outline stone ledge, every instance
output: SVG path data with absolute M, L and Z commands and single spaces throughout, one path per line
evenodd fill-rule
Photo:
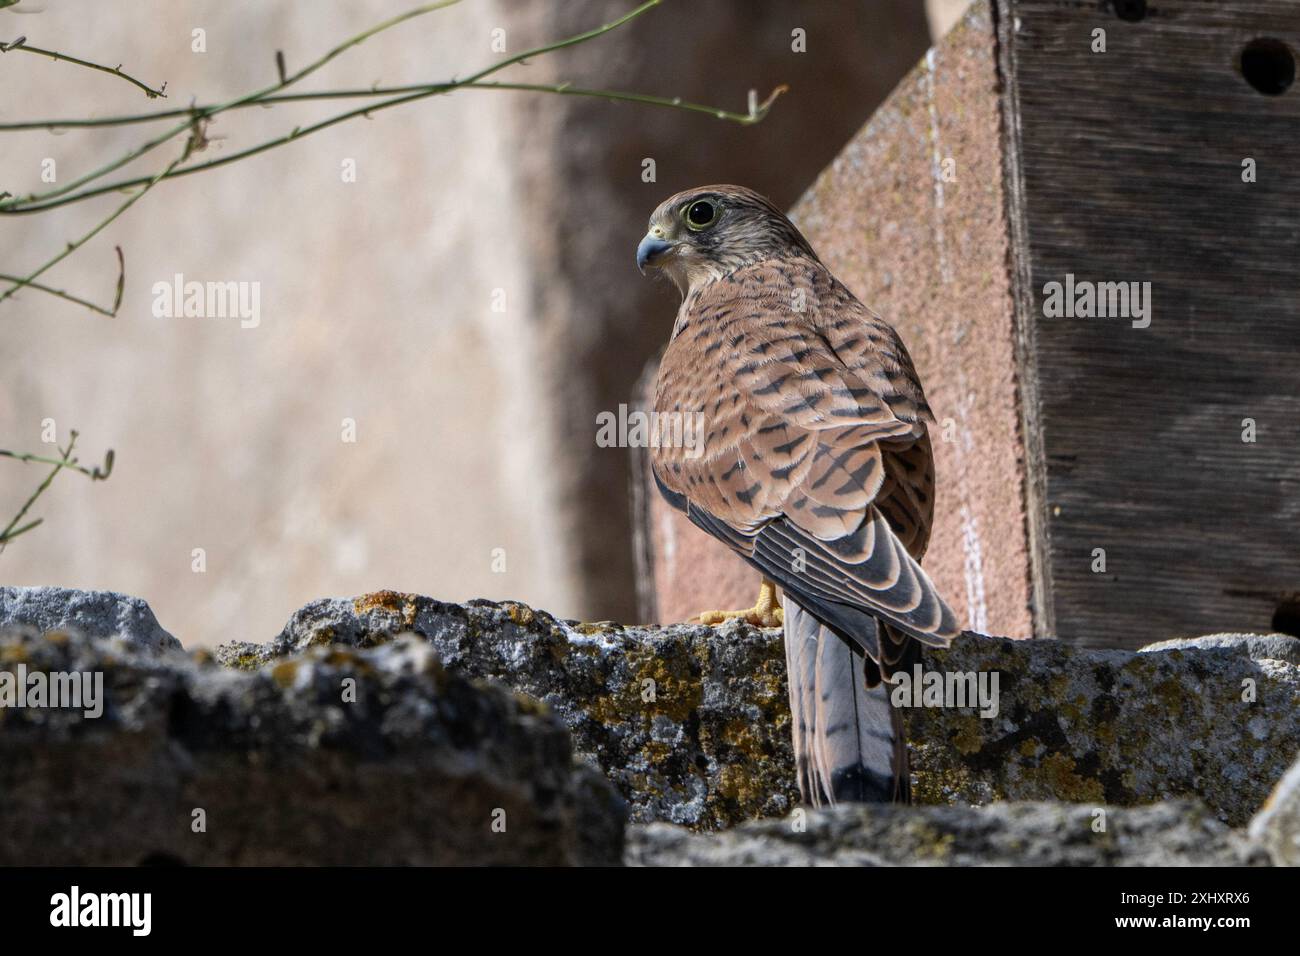
M 623 794 L 634 822 L 667 821 L 697 831 L 721 830 L 759 817 L 784 818 L 796 807 L 781 632 L 742 625 L 637 627 L 564 621 L 514 602 L 450 604 L 415 595 L 378 592 L 353 599 L 320 599 L 299 610 L 269 644 L 233 642 L 210 654 L 152 653 L 129 630 L 109 638 L 21 629 L 0 640 L 0 690 L 19 664 L 41 670 L 102 670 L 110 704 L 98 721 L 61 711 L 0 709 L 0 784 L 8 796 L 1 808 L 29 859 L 134 862 L 144 847 L 196 862 L 338 861 L 345 845 L 372 861 L 612 861 L 623 812 L 607 780 Z M 1300 667 L 1290 662 L 1300 641 L 1280 635 L 1218 635 L 1132 653 L 972 636 L 927 657 L 927 669 L 999 676 L 998 713 L 990 719 L 957 707 L 907 709 L 916 794 L 926 803 L 954 806 L 1048 800 L 1115 812 L 1145 804 L 1182 808 L 1190 799 L 1200 815 L 1237 828 L 1249 821 L 1300 749 Z M 1296 859 L 1299 780 L 1293 774 L 1277 788 L 1251 831 L 1250 845 L 1281 863 Z M 239 842 L 195 845 L 178 809 L 196 805 L 236 825 Z M 512 841 L 493 843 L 463 821 L 487 806 L 510 806 Z M 1042 812 L 998 810 L 973 819 L 1041 830 Z M 340 706 L 339 687 L 347 676 L 357 680 L 361 706 Z M 875 809 L 924 822 L 943 807 Z M 124 829 L 144 836 L 123 846 L 109 846 Z M 938 813 L 954 826 L 989 826 Z M 686 858 L 697 851 L 673 836 Z
M 381 644 L 406 631 L 427 639 L 448 667 L 475 677 L 492 679 L 546 703 L 570 728 L 577 751 L 608 775 L 627 800 L 633 820 L 665 820 L 711 830 L 758 816 L 784 815 L 796 805 L 782 634 L 733 623 L 717 630 L 700 625 L 625 627 L 612 623 L 578 624 L 514 602 L 450 604 L 415 595 L 379 592 L 352 599 L 318 599 L 296 612 L 281 633 L 268 644 L 234 643 L 217 649 L 217 659 L 233 667 L 261 667 L 288 653 L 331 642 L 365 647 Z
M 926 669 L 999 674 L 999 715 L 987 720 L 969 708 L 906 709 L 916 796 L 921 803 L 942 804 L 1061 799 L 1128 806 L 1179 797 L 1200 799 L 1222 820 L 1237 827 L 1249 820 L 1300 751 L 1300 667 L 1287 661 L 1300 642 L 1284 635 L 1224 635 L 1141 652 L 1089 650 L 1049 640 L 1019 641 L 966 635 L 947 650 L 927 654 Z M 497 680 L 548 703 L 573 731 L 576 747 L 613 779 L 630 803 L 634 822 L 660 820 L 713 830 L 759 816 L 782 816 L 796 805 L 782 634 L 733 623 L 717 630 L 695 625 L 643 627 L 565 622 L 517 603 L 452 605 L 419 596 L 380 592 L 358 598 L 317 600 L 298 611 L 270 645 L 228 644 L 217 655 L 235 666 L 256 666 L 315 643 L 333 641 L 366 646 L 409 630 L 430 641 L 450 667 Z M 1254 701 L 1242 700 L 1247 685 L 1254 688 Z
M 1251 657 L 1265 648 L 1280 656 L 1294 653 L 1300 641 L 1280 634 L 1263 641 L 1253 634 L 1203 647 L 1193 641 L 1140 652 L 1088 650 L 1049 640 L 1015 641 L 963 636 L 949 650 L 927 654 L 927 668 L 1000 673 L 1001 707 L 997 717 L 986 721 L 970 711 L 915 709 L 906 712 L 918 800 L 925 803 L 1060 800 L 1129 806 L 1182 797 L 1200 799 L 1222 821 L 1238 827 L 1250 819 L 1300 752 L 1300 667 L 1281 659 Z
M 569 733 L 538 702 L 444 669 L 427 643 L 405 637 L 373 650 L 316 647 L 251 673 L 220 667 L 206 654 L 153 656 L 140 652 L 125 640 L 14 628 L 0 634 L 0 676 L 72 671 L 102 675 L 102 715 L 45 706 L 0 708 L 0 865 L 117 865 L 156 861 L 227 865 L 614 864 L 620 859 L 625 809 L 606 779 L 573 759 Z M 202 809 L 206 831 L 193 831 L 195 809 Z
M 181 648 L 181 642 L 161 627 L 148 603 L 142 599 L 110 591 L 92 591 L 58 587 L 0 587 L 0 627 L 27 626 L 41 631 L 75 630 L 92 637 L 121 637 L 136 648 L 157 653 Z
M 663 823 L 629 827 L 626 863 L 643 866 L 894 866 L 898 865 L 953 866 L 1008 865 L 1035 866 L 1263 866 L 1271 862 L 1264 850 L 1214 818 L 1204 807 L 1192 801 L 1173 801 L 1146 807 L 1104 809 L 1105 832 L 1095 832 L 1100 807 L 1053 803 L 1003 803 L 985 807 L 916 807 L 856 805 L 808 812 L 800 819 L 753 821 L 723 833 L 701 834 Z

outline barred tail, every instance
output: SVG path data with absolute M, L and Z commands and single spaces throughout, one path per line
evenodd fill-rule
M 785 637 L 794 741 L 799 787 L 804 801 L 818 807 L 843 802 L 908 802 L 910 794 L 906 746 L 900 714 L 889 703 L 890 684 L 878 683 L 868 690 L 864 676 L 865 657 L 857 650 L 788 597 L 783 597 Z

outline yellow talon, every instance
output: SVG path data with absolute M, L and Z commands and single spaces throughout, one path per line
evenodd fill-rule
M 698 615 L 699 624 L 718 625 L 732 619 L 740 619 L 751 625 L 759 627 L 783 627 L 783 611 L 776 599 L 776 584 L 763 577 L 758 598 L 754 607 L 742 610 L 730 611 L 705 611 Z

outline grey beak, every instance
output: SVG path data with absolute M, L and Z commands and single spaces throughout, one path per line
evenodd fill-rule
M 651 263 L 656 258 L 671 248 L 671 243 L 647 234 L 640 242 L 637 249 L 637 267 L 644 274 L 646 265 Z

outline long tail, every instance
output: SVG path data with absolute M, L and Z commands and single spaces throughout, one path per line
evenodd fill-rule
M 900 714 L 889 703 L 890 684 L 880 683 L 868 690 L 864 676 L 864 656 L 788 597 L 783 597 L 785 638 L 795 753 L 800 791 L 804 801 L 818 807 L 843 802 L 909 802 L 910 794 L 906 746 Z

